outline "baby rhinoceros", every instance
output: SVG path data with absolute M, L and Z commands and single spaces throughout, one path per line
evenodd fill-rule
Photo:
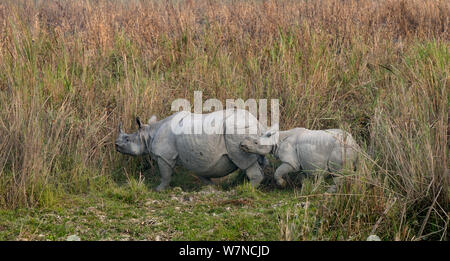
M 248 137 L 241 142 L 241 149 L 247 152 L 263 155 L 271 153 L 283 163 L 276 169 L 274 176 L 278 185 L 284 187 L 285 183 L 283 177 L 289 173 L 302 170 L 307 176 L 321 171 L 324 172 L 333 173 L 338 171 L 348 164 L 355 166 L 359 147 L 351 135 L 351 134 L 340 129 L 316 130 L 310 130 L 303 128 L 295 128 L 287 131 L 276 131 L 270 130 L 258 138 Z M 334 183 L 327 192 L 336 192 L 336 178 L 333 176 Z
M 242 151 L 239 146 L 241 141 L 246 137 L 259 137 L 264 130 L 255 117 L 246 110 L 232 109 L 234 110 L 218 111 L 206 114 L 196 114 L 185 111 L 178 112 L 158 122 L 154 115 L 146 124 L 142 124 L 137 117 L 138 131 L 132 134 L 127 134 L 123 132 L 121 125 L 119 125 L 119 135 L 115 143 L 117 152 L 134 156 L 148 154 L 157 162 L 161 177 L 161 184 L 155 189 L 160 192 L 169 185 L 175 165 L 180 165 L 193 172 L 204 182 L 210 184 L 210 178 L 216 178 L 228 175 L 238 168 L 246 171 L 252 185 L 257 187 L 263 179 L 260 163 L 264 162 L 264 157 L 255 154 Z

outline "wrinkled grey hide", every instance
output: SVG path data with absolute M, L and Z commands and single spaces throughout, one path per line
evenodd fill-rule
M 359 147 L 351 135 L 351 134 L 339 129 L 317 130 L 310 130 L 303 128 L 296 128 L 286 131 L 280 131 L 278 141 L 273 145 L 262 145 L 262 140 L 270 138 L 278 132 L 269 130 L 259 138 L 247 137 L 241 144 L 241 149 L 248 152 L 263 155 L 271 153 L 283 163 L 275 171 L 275 178 L 278 185 L 285 186 L 284 176 L 289 173 L 301 170 L 308 175 L 313 174 L 319 171 L 331 173 L 338 171 L 348 164 L 355 166 Z M 334 184 L 329 191 L 332 192 L 336 190 L 336 186 Z
M 116 150 L 122 153 L 130 155 L 137 155 L 150 154 L 153 159 L 157 161 L 161 176 L 161 184 L 157 187 L 158 191 L 163 190 L 170 182 L 171 176 L 175 165 L 181 165 L 193 172 L 206 183 L 210 183 L 210 178 L 222 177 L 229 174 L 238 168 L 246 171 L 252 185 L 256 187 L 262 182 L 263 177 L 259 161 L 264 163 L 264 157 L 243 151 L 238 147 L 245 137 L 259 137 L 265 128 L 258 123 L 257 119 L 247 111 L 235 109 L 236 110 L 219 111 L 207 114 L 195 114 L 185 111 L 178 112 L 158 122 L 154 116 L 146 124 L 142 124 L 137 117 L 137 121 L 139 128 L 137 132 L 132 134 L 125 134 L 120 124 L 119 129 L 119 136 L 116 141 Z M 214 128 L 203 129 L 203 133 L 195 134 L 196 125 L 202 131 L 202 123 Z M 252 129 L 256 134 L 249 134 Z M 182 131 L 190 130 L 191 134 Z

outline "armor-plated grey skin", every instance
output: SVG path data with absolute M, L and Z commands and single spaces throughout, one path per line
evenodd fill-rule
M 263 175 L 259 162 L 264 162 L 265 158 L 255 154 L 242 151 L 239 146 L 242 140 L 247 137 L 258 137 L 265 129 L 248 111 L 236 109 L 232 110 L 221 111 L 205 114 L 195 114 L 185 111 L 178 112 L 158 122 L 154 115 L 146 124 L 142 124 L 138 117 L 136 120 L 139 127 L 137 132 L 132 134 L 125 134 L 119 124 L 119 135 L 115 143 L 118 152 L 134 156 L 148 154 L 157 162 L 161 176 L 161 184 L 155 189 L 159 191 L 165 189 L 170 183 L 172 173 L 175 165 L 181 165 L 193 172 L 205 183 L 211 183 L 210 178 L 216 178 L 228 175 L 238 168 L 246 171 L 252 185 L 257 187 L 263 179 Z M 217 127 L 218 132 L 203 132 L 199 134 L 191 134 L 179 131 L 183 128 L 190 129 L 193 133 L 195 123 L 200 123 L 200 126 L 211 119 L 215 119 L 212 125 Z M 248 122 L 252 123 L 256 134 L 250 134 Z M 245 123 L 233 119 L 250 119 Z M 247 132 L 243 133 L 238 130 Z
M 249 137 L 245 138 L 241 143 L 241 149 L 247 152 L 263 155 L 271 153 L 283 163 L 277 169 L 274 176 L 278 185 L 284 187 L 285 183 L 284 176 L 289 173 L 301 170 L 308 175 L 314 174 L 318 171 L 324 171 L 333 173 L 338 171 L 348 164 L 355 166 L 359 147 L 353 138 L 349 133 L 339 129 L 317 130 L 310 130 L 303 128 L 297 128 L 286 131 L 278 131 L 279 139 L 271 145 L 263 145 L 262 139 L 268 139 L 274 136 L 278 132 L 269 130 L 259 138 Z M 328 192 L 335 192 L 337 179 L 333 178 L 335 184 L 330 188 Z

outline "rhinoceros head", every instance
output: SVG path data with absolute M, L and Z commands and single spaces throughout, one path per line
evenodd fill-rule
M 271 153 L 273 147 L 276 143 L 274 137 L 277 132 L 273 129 L 269 130 L 261 136 L 259 137 L 249 136 L 245 137 L 241 143 L 240 144 L 240 149 L 244 151 L 249 153 L 253 153 L 261 155 L 265 155 Z
M 148 124 L 142 124 L 139 118 L 140 117 L 136 117 L 136 122 L 138 126 L 138 130 L 134 133 L 128 134 L 123 131 L 122 124 L 120 123 L 118 128 L 119 134 L 115 142 L 116 151 L 125 154 L 135 156 L 146 154 L 150 153 L 149 142 L 151 138 L 150 137 L 151 127 L 152 123 L 156 122 L 156 117 L 154 116 L 149 120 Z

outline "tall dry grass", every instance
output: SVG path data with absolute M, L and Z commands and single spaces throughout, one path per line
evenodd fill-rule
M 358 172 L 350 174 L 343 193 L 322 202 L 319 214 L 325 218 L 320 231 L 339 231 L 340 235 L 323 233 L 321 238 L 361 238 L 369 232 L 380 232 L 388 239 L 446 239 L 449 220 L 448 127 L 449 29 L 450 5 L 448 1 L 411 0 L 349 1 L 330 0 L 308 1 L 86 1 L 7 1 L 0 2 L 0 206 L 10 208 L 48 204 L 59 193 L 77 193 L 100 187 L 113 176 L 122 174 L 126 165 L 130 172 L 139 168 L 139 161 L 126 159 L 116 154 L 112 146 L 118 121 L 122 119 L 130 130 L 134 115 L 147 117 L 153 114 L 163 117 L 170 114 L 170 102 L 176 98 L 192 98 L 194 90 L 203 90 L 204 99 L 213 97 L 223 101 L 227 98 L 280 98 L 281 125 L 283 129 L 299 126 L 318 128 L 340 127 L 351 131 L 366 151 Z

